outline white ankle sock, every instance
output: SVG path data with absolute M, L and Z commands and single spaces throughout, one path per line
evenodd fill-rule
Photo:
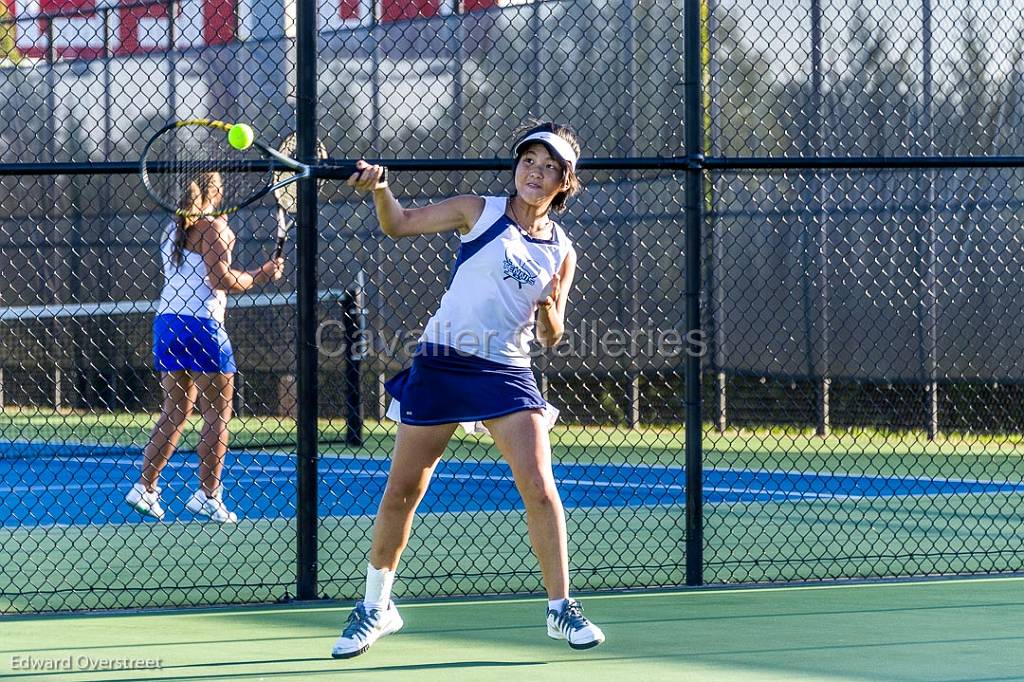
M 557 613 L 561 611 L 562 608 L 567 601 L 567 599 L 557 599 L 553 600 L 548 600 L 548 609 L 553 610 Z
M 365 595 L 363 601 L 364 607 L 368 609 L 381 609 L 386 608 L 391 598 L 391 592 L 396 573 L 391 570 L 375 568 L 372 564 L 368 564 Z

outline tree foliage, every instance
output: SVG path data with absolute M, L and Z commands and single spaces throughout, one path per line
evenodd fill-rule
M 13 21 L 8 7 L 5 2 L 0 2 L 0 63 L 11 63 L 16 64 L 20 61 L 22 57 L 16 45 L 16 38 L 17 32 L 16 25 Z

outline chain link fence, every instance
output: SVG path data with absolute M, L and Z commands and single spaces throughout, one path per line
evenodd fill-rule
M 1020 347 L 1021 94 L 1024 90 L 1019 4 L 824 2 L 549 0 L 528 3 L 340 0 L 316 4 L 316 130 L 332 159 L 390 159 L 394 193 L 410 207 L 460 193 L 503 195 L 512 188 L 510 149 L 517 127 L 532 117 L 568 122 L 580 135 L 586 191 L 558 218 L 575 243 L 580 260 L 561 345 L 533 359 L 541 391 L 562 413 L 552 433 L 554 466 L 568 520 L 574 590 L 1020 571 L 1022 557 Z M 305 39 L 295 3 L 191 1 L 96 4 L 53 1 L 8 8 L 0 32 L 0 138 L 0 426 L 2 611 L 23 612 L 357 597 L 362 587 L 373 515 L 385 483 L 396 426 L 385 418 L 384 380 L 406 365 L 420 331 L 443 293 L 459 242 L 451 234 L 394 241 L 381 236 L 370 203 L 335 180 L 318 183 L 314 338 L 302 336 L 299 252 L 289 244 L 285 279 L 229 298 L 225 323 L 236 361 L 222 491 L 237 524 L 202 523 L 185 505 L 200 484 L 201 414 L 193 416 L 162 478 L 164 521 L 146 520 L 122 501 L 137 478 L 162 400 L 151 331 L 163 282 L 159 251 L 169 218 L 149 204 L 134 170 L 144 139 L 169 120 L 199 117 L 248 122 L 269 145 L 303 125 L 297 52 Z M 438 468 L 399 569 L 398 597 L 541 592 L 542 588 L 512 477 L 487 436 L 458 433 Z M 237 268 L 256 268 L 274 247 L 274 209 L 269 202 L 232 215 Z M 304 451 L 302 385 L 316 387 L 316 452 Z M 301 376 L 301 355 L 315 350 L 316 376 Z M 302 499 L 303 479 L 312 470 L 316 499 Z

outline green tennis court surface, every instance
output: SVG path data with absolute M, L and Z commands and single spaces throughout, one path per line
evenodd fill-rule
M 295 680 L 318 679 L 385 680 L 560 680 L 613 681 L 898 680 L 933 681 L 1020 680 L 1024 669 L 1024 578 L 1008 578 L 830 586 L 693 591 L 592 596 L 583 600 L 588 614 L 604 628 L 609 641 L 595 649 L 579 652 L 546 637 L 541 599 L 415 603 L 400 606 L 407 625 L 402 632 L 384 639 L 363 656 L 345 661 L 333 661 L 328 654 L 350 605 L 255 607 L 182 612 L 34 617 L 14 617 L 0 621 L 0 678 L 23 680 Z M 160 666 L 154 669 L 82 671 L 105 662 Z M 70 663 L 72 670 L 40 670 L 47 662 Z
M 795 472 L 871 475 L 905 487 L 916 477 L 949 483 L 953 478 L 1021 485 L 1021 439 L 1002 436 L 948 436 L 930 443 L 920 434 L 863 430 L 819 438 L 799 431 L 758 429 L 706 434 L 705 470 L 774 470 L 771 492 L 758 477 L 729 482 L 757 494 L 708 505 L 705 515 L 705 579 L 710 583 L 747 583 L 961 573 L 1010 573 L 1019 570 L 1020 493 L 984 486 L 981 492 L 942 491 L 937 495 L 896 495 L 875 486 L 873 495 L 850 495 L 850 486 L 824 488 L 831 496 L 794 496 Z M 189 523 L 112 523 L 109 516 L 89 514 L 90 524 L 0 528 L 9 582 L 0 589 L 0 612 L 160 607 L 231 602 L 275 602 L 294 594 L 295 534 L 291 519 L 254 516 L 229 529 Z M 451 511 L 425 515 L 415 526 L 405 559 L 404 596 L 540 591 L 538 573 L 527 543 L 521 510 L 469 508 L 452 503 Z M 685 579 L 684 510 L 675 498 L 657 506 L 568 509 L 574 583 L 582 591 L 682 584 Z M 556 462 L 678 467 L 682 464 L 683 429 L 665 425 L 634 430 L 591 427 L 559 427 L 553 433 Z M 152 414 L 96 413 L 9 408 L 0 415 L 0 437 L 51 443 L 110 443 L 140 446 L 154 420 Z M 320 596 L 339 599 L 353 598 L 362 588 L 371 517 L 362 513 L 320 518 Z M 350 457 L 384 458 L 391 450 L 393 426 L 368 423 L 366 448 L 344 447 L 342 425 L 324 419 L 320 424 L 325 471 Z M 236 421 L 233 444 L 285 443 L 294 438 L 294 425 L 285 419 L 248 417 Z M 498 459 L 490 440 L 467 435 L 451 442 L 450 461 Z M 106 484 L 116 470 L 87 466 L 95 485 Z M 187 490 L 194 467 L 190 464 L 172 485 Z M 324 481 L 321 492 L 324 498 L 347 488 Z M 501 572 L 477 573 L 482 557 Z M 364 495 L 375 500 L 382 480 L 378 477 Z M 12 471 L 37 464 L 30 460 L 7 462 Z M 127 549 L 145 545 L 145 557 Z

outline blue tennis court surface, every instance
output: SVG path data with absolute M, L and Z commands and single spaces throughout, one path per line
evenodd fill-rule
M 141 452 L 134 447 L 2 442 L 0 446 L 0 513 L 5 527 L 134 523 L 144 520 L 121 501 L 138 474 Z M 804 472 L 707 468 L 704 473 L 706 503 L 793 502 L 823 500 L 1024 492 L 1024 484 L 988 481 L 912 478 Z M 685 504 L 684 468 L 613 464 L 555 464 L 555 473 L 566 508 L 630 507 Z M 295 512 L 295 463 L 292 455 L 261 452 L 230 453 L 224 475 L 225 500 L 241 519 L 292 518 Z M 462 512 L 508 510 L 522 508 L 507 467 L 502 461 L 441 461 L 420 510 L 424 512 Z M 386 481 L 388 462 L 380 459 L 328 456 L 320 459 L 320 514 L 324 516 L 373 515 Z M 167 513 L 164 522 L 193 520 L 183 505 L 196 486 L 196 454 L 178 453 L 164 471 L 162 500 Z

